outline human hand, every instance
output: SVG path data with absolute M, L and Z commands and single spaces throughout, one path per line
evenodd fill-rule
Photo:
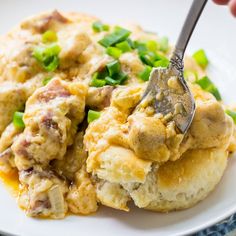
M 217 4 L 222 5 L 226 5 L 226 3 L 229 7 L 232 14 L 236 17 L 236 0 L 212 0 Z

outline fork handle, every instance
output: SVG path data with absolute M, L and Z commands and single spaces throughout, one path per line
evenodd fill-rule
M 190 38 L 196 25 L 201 14 L 208 0 L 194 0 L 192 4 L 186 19 L 183 26 L 179 37 L 173 54 L 172 59 L 175 59 L 176 61 L 176 56 L 178 56 L 180 60 L 182 60 L 184 55 L 184 53 Z

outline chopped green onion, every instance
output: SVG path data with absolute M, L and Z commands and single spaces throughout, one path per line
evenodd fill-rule
M 46 77 L 42 82 L 42 83 L 45 87 L 52 79 L 52 77 Z
M 145 52 L 143 52 L 139 54 L 140 58 L 144 64 L 151 66 L 153 66 L 155 61 L 159 59 L 160 59 L 158 55 L 156 53 L 149 51 Z
M 143 53 L 147 51 L 147 47 L 145 43 L 143 42 L 138 41 L 134 41 L 134 48 L 138 50 L 139 53 Z
M 103 70 L 98 72 L 97 79 L 105 79 L 105 77 L 109 75 L 108 71 L 105 67 Z
M 109 29 L 109 25 L 104 24 L 99 21 L 97 21 L 93 23 L 92 26 L 93 30 L 96 32 L 108 31 Z
M 118 80 L 116 80 L 108 76 L 106 77 L 105 78 L 106 84 L 114 86 L 115 85 L 121 84 L 120 83 L 120 81 Z
M 116 60 L 114 61 L 113 61 L 107 64 L 106 66 L 109 73 L 109 76 L 112 76 L 120 71 L 120 63 Z
M 211 87 L 213 88 L 209 89 L 209 92 L 213 94 L 215 98 L 219 101 L 223 100 L 222 99 L 218 89 L 215 87 Z
M 145 66 L 145 68 L 138 76 L 144 81 L 148 81 L 150 76 L 151 70 L 152 72 L 152 67 L 148 66 Z
M 103 77 L 103 79 L 98 78 L 102 76 L 97 72 L 93 74 L 92 79 L 90 85 L 90 86 L 95 87 L 102 87 L 106 85 L 106 82 Z
M 127 74 L 121 71 L 121 67 L 119 61 L 118 63 L 118 59 L 107 64 L 105 68 L 102 71 L 94 73 L 91 81 L 90 86 L 99 87 L 101 87 L 107 85 L 113 85 L 111 86 L 119 85 L 123 84 L 128 78 Z
M 45 60 L 43 65 L 46 70 L 50 72 L 51 71 L 55 71 L 56 69 L 59 65 L 59 58 L 56 56 L 52 56 L 54 57 L 51 57 L 46 60 Z
M 204 69 L 206 68 L 209 63 L 208 59 L 204 50 L 202 49 L 201 49 L 197 51 L 192 55 L 194 56 L 192 56 L 199 66 L 200 66 Z
M 160 42 L 160 51 L 166 52 L 168 49 L 168 38 L 167 37 L 163 37 L 161 38 L 159 44 Z
M 92 75 L 92 79 L 98 79 L 99 73 L 100 72 L 96 72 Z
M 143 52 L 139 53 L 140 58 L 143 63 L 149 66 L 156 67 L 168 67 L 169 65 L 169 59 L 164 56 L 156 53 L 152 51 L 145 51 L 147 52 Z
M 132 49 L 128 41 L 123 41 L 121 42 L 117 44 L 116 43 L 116 47 L 120 49 L 123 53 L 128 52 L 130 52 Z
M 132 49 L 135 49 L 134 42 L 129 38 L 126 39 L 126 40 L 129 44 Z
M 119 27 L 115 27 L 115 29 L 113 33 L 107 35 L 102 39 L 98 42 L 103 46 L 106 47 L 112 46 L 118 43 L 127 39 L 131 33 L 131 32 L 123 28 Z
M 200 85 L 201 88 L 205 90 L 207 90 L 210 86 L 211 88 L 213 84 L 211 80 L 206 76 L 203 77 L 195 82 L 199 85 Z
M 102 87 L 106 85 L 106 81 L 105 80 L 97 79 L 92 79 L 91 83 L 89 84 L 93 87 Z
M 213 94 L 218 101 L 222 100 L 221 96 L 218 89 L 216 87 L 210 79 L 206 76 L 204 76 L 204 77 L 196 81 L 197 84 L 201 86 L 200 87 L 204 90 Z
M 124 84 L 124 82 L 128 79 L 128 75 L 121 71 L 118 73 L 113 75 L 113 77 L 117 82 L 118 80 L 119 84 Z
M 25 128 L 25 123 L 24 125 L 23 117 L 24 113 L 22 112 L 18 112 L 18 111 L 14 113 L 13 118 L 13 123 L 16 128 Z
M 233 120 L 236 125 L 236 112 L 229 110 L 224 111 L 227 112 L 225 113 L 232 117 Z
M 45 32 L 42 36 L 42 42 L 45 43 L 49 43 L 56 42 L 58 40 L 56 32 L 49 30 Z
M 198 79 L 198 75 L 196 71 L 186 70 L 184 70 L 184 78 L 186 79 L 193 78 L 193 81 L 196 81 Z
M 100 112 L 92 110 L 89 110 L 88 113 L 87 119 L 88 123 L 90 123 L 99 118 L 101 114 Z
M 169 66 L 169 60 L 167 59 L 162 59 L 154 62 L 154 67 L 164 67 L 165 68 Z
M 146 46 L 148 50 L 156 52 L 154 51 L 157 51 L 158 47 L 158 43 L 154 40 L 150 40 L 146 42 Z
M 109 25 L 105 24 L 103 26 L 103 31 L 109 31 L 110 28 Z
M 118 59 L 122 53 L 123 52 L 119 49 L 115 47 L 109 47 L 106 49 L 106 53 L 111 56 L 115 58 L 116 59 Z
M 33 52 L 33 55 L 35 59 L 39 62 L 40 62 L 44 69 L 48 71 L 52 71 L 56 70 L 59 65 L 59 58 L 58 56 L 61 50 L 61 49 L 58 45 L 54 43 L 47 46 L 36 47 Z

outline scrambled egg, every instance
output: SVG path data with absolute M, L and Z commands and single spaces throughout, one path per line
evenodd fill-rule
M 232 118 L 226 114 L 223 105 L 208 91 L 204 91 L 196 82 L 193 73 L 187 76 L 187 80 L 196 102 L 196 114 L 187 135 L 179 133 L 174 122 L 156 113 L 151 106 L 135 109 L 147 85 L 145 71 L 150 70 L 149 59 L 140 53 L 145 42 L 150 42 L 146 46 L 152 51 L 160 51 L 159 59 L 166 63 L 171 52 L 171 48 L 160 49 L 156 48 L 161 39 L 154 34 L 146 32 L 137 26 L 126 26 L 131 33 L 130 38 L 121 45 L 107 49 L 98 42 L 117 29 L 127 35 L 127 30 L 102 24 L 98 19 L 86 15 L 75 13 L 63 14 L 55 11 L 29 18 L 12 31 L 0 39 L 0 171 L 6 173 L 18 172 L 20 184 L 18 202 L 19 206 L 24 209 L 29 216 L 37 217 L 64 218 L 69 211 L 75 214 L 89 214 L 96 211 L 101 204 L 117 209 L 129 211 L 128 202 L 133 201 L 137 207 L 160 211 L 169 211 L 190 207 L 206 197 L 215 187 L 220 180 L 226 168 L 228 154 L 236 149 L 236 130 Z M 191 58 L 186 58 L 186 70 L 196 73 L 201 78 L 207 73 Z M 23 127 L 17 127 L 13 118 L 15 111 L 23 111 Z M 87 123 L 87 109 L 99 111 L 99 116 L 91 122 Z M 109 63 L 113 63 L 113 67 L 108 68 L 110 74 L 99 80 L 99 78 Z M 119 63 L 114 65 L 114 57 Z M 130 44 L 136 42 L 136 46 Z

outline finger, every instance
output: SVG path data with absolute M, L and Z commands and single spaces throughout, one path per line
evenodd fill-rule
M 229 3 L 229 0 L 213 0 L 216 4 L 223 5 L 225 5 Z
M 232 14 L 236 17 L 236 0 L 231 0 L 229 3 L 229 7 Z

